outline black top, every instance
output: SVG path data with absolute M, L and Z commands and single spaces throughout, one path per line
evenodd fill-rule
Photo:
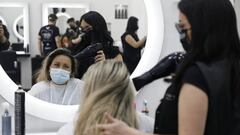
M 45 56 L 49 54 L 51 52 L 57 48 L 57 45 L 55 41 L 55 37 L 60 35 L 59 32 L 59 28 L 53 25 L 47 25 L 45 26 L 44 26 L 40 29 L 39 34 L 39 35 L 41 38 L 41 40 L 43 44 L 43 55 L 45 55 Z
M 80 79 L 81 79 L 83 75 L 92 64 L 95 63 L 95 58 L 94 58 L 97 54 L 95 56 L 86 58 L 84 59 L 78 60 L 78 69 L 76 77 Z M 110 59 L 114 58 L 119 54 L 121 54 L 118 47 L 111 45 L 107 43 L 102 43 L 103 47 L 103 51 L 106 59 Z
M 4 43 L 0 43 L 0 52 L 5 50 L 9 50 L 8 49 L 10 45 L 10 42 L 8 40 Z
M 198 62 L 196 64 L 189 67 L 182 76 L 182 80 L 181 84 L 173 83 L 167 90 L 164 97 L 161 101 L 161 104 L 157 107 L 156 115 L 154 133 L 161 134 L 178 134 L 178 102 L 179 92 L 181 87 L 183 83 L 188 83 L 193 85 L 199 88 L 208 95 L 208 111 L 207 118 L 204 135 L 228 135 L 232 132 L 231 127 L 233 130 L 233 114 L 231 94 L 230 75 L 230 68 L 226 65 L 231 65 L 226 62 L 216 62 L 213 64 L 206 64 Z
M 127 35 L 131 35 L 136 41 L 139 41 L 138 35 L 134 33 L 133 35 L 133 33 L 125 32 L 121 37 L 121 39 L 123 47 L 123 58 L 130 73 L 132 73 L 136 67 L 139 61 L 140 61 L 141 55 L 141 49 L 142 49 L 141 47 L 137 48 L 135 48 L 128 44 L 125 39 Z

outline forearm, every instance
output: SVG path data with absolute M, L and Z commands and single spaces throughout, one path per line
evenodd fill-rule
M 59 48 L 63 47 L 61 45 L 60 37 L 58 35 L 56 38 L 55 36 L 55 41 L 58 48 Z
M 42 44 L 40 40 L 38 40 L 38 48 L 41 55 L 42 55 L 43 51 L 42 50 Z
M 144 37 L 144 38 L 138 41 L 137 44 L 138 48 L 144 46 L 145 45 L 146 37 Z

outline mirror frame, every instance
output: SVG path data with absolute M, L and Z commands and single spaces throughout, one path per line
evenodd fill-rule
M 28 3 L 12 2 L 0 2 L 0 7 L 18 7 L 23 8 L 23 14 L 21 15 L 17 18 L 16 18 L 14 23 L 12 27 L 13 27 L 14 34 L 24 42 L 24 49 L 27 50 L 29 43 L 29 8 Z M 19 33 L 18 34 L 15 26 L 17 24 L 15 23 L 18 18 L 20 17 L 23 16 L 24 33 L 24 34 L 23 38 L 22 35 L 20 38 Z
M 132 76 L 137 76 L 153 67 L 158 61 L 160 57 L 163 42 L 164 34 L 164 23 L 163 12 L 161 4 L 161 1 L 157 0 L 144 0 L 146 7 L 148 22 L 148 38 L 147 43 L 144 54 Z M 51 121 L 57 122 L 61 122 L 65 123 L 73 120 L 74 116 L 78 109 L 79 105 L 58 105 L 46 102 L 38 99 L 26 93 L 25 98 L 25 103 L 26 113 L 39 118 Z M 6 100 L 12 104 L 14 104 L 14 93 L 17 89 L 17 85 L 8 77 L 4 70 L 0 67 L 0 85 L 2 90 L 0 90 L 0 95 Z

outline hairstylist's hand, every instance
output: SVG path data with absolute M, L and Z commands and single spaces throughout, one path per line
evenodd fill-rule
M 110 115 L 106 113 L 105 115 L 104 113 L 105 117 L 105 118 L 108 124 L 101 124 L 97 125 L 97 127 L 100 131 L 101 135 L 138 135 L 138 131 L 134 129 L 129 127 L 128 125 L 123 122 L 119 120 L 114 118 Z
M 96 56 L 95 57 L 95 62 L 104 61 L 105 59 L 105 55 L 103 51 L 101 50 L 99 51 L 98 51 Z

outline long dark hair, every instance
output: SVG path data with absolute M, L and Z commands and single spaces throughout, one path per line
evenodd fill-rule
M 133 34 L 137 31 L 139 27 L 138 26 L 138 18 L 137 18 L 133 16 L 131 16 L 128 20 L 127 25 L 126 32 L 132 33 Z
M 99 13 L 95 11 L 90 11 L 86 13 L 81 17 L 80 22 L 81 24 L 82 20 L 83 20 L 89 24 L 93 27 L 91 40 L 93 40 L 90 42 L 110 42 L 110 44 L 113 44 L 113 40 L 111 36 L 110 35 L 109 31 L 108 31 L 106 22 L 103 16 Z
M 178 5 L 180 11 L 187 16 L 188 20 L 191 25 L 192 31 L 192 39 L 191 44 L 192 46 L 192 50 L 187 57 L 182 65 L 177 72 L 175 82 L 181 82 L 181 77 L 185 70 L 192 64 L 196 61 L 201 61 L 206 63 L 226 58 L 230 61 L 232 69 L 232 82 L 231 86 L 232 86 L 235 93 L 240 88 L 240 74 L 239 72 L 240 68 L 239 64 L 240 56 L 240 42 L 237 30 L 236 15 L 233 7 L 229 0 L 182 0 Z

